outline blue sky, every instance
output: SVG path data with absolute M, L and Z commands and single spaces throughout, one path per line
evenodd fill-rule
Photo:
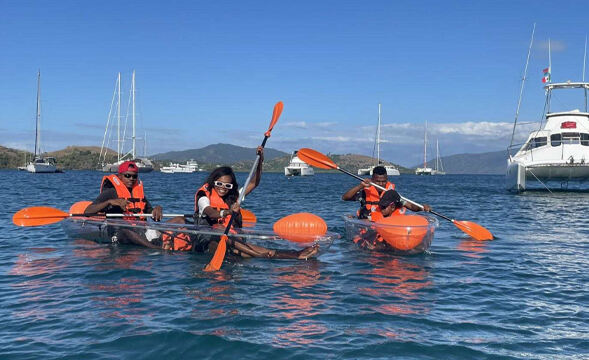
M 306 145 L 322 152 L 372 154 L 378 103 L 383 104 L 382 158 L 406 166 L 418 164 L 423 156 L 423 126 L 427 120 L 431 139 L 439 139 L 442 155 L 503 150 L 508 145 L 533 22 L 537 25 L 520 121 L 539 120 L 543 107 L 542 71 L 548 64 L 547 40 L 551 38 L 553 81 L 581 80 L 585 37 L 588 32 L 588 1 L 304 1 L 282 2 L 260 1 L 42 1 L 0 0 L 0 145 L 32 150 L 34 139 L 36 72 L 42 70 L 42 149 L 52 151 L 71 145 L 101 145 L 117 73 L 122 72 L 123 88 L 128 89 L 132 71 L 136 70 L 138 131 L 148 133 L 147 154 L 193 148 L 220 142 L 253 147 L 259 144 L 268 125 L 274 104 L 281 99 L 286 106 L 267 146 L 288 152 Z

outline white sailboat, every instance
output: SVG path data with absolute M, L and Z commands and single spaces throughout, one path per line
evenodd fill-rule
M 446 175 L 446 173 L 444 170 L 442 160 L 439 154 L 439 144 L 437 139 L 436 141 L 436 155 L 435 168 L 432 170 L 431 175 Z
M 360 175 L 372 175 L 373 169 L 377 166 L 383 166 L 386 170 L 388 175 L 393 176 L 397 176 L 401 174 L 398 169 L 391 165 L 385 165 L 381 163 L 380 158 L 380 136 L 381 114 L 381 103 L 378 106 L 378 119 L 376 139 L 376 144 L 377 160 L 376 165 L 372 166 L 368 168 L 364 168 L 358 169 L 357 174 Z
M 125 137 L 121 138 L 120 133 L 121 128 L 120 123 L 121 119 L 120 110 L 121 101 L 120 96 L 121 92 L 120 87 L 121 84 L 120 73 L 118 75 L 116 85 L 115 94 L 117 98 L 117 162 L 110 164 L 106 163 L 105 159 L 107 154 L 107 149 L 105 146 L 110 121 L 112 112 L 112 104 L 107 123 L 101 149 L 99 166 L 103 172 L 117 172 L 120 164 L 125 161 L 130 160 L 134 161 L 137 165 L 139 172 L 142 173 L 151 172 L 153 169 L 153 164 L 148 158 L 140 158 L 136 156 L 136 131 L 135 126 L 136 122 L 135 115 L 135 72 L 134 70 L 132 76 L 131 93 L 132 119 L 132 135 L 131 139 L 132 143 L 132 147 L 130 151 L 125 154 L 122 153 Z M 126 127 L 124 130 L 124 135 L 126 132 Z
M 530 185 L 539 184 L 549 190 L 548 183 L 553 181 L 559 184 L 561 188 L 567 186 L 570 181 L 582 183 L 589 181 L 589 122 L 588 99 L 589 82 L 585 82 L 585 60 L 584 62 L 582 82 L 573 82 L 551 83 L 551 63 L 549 55 L 549 65 L 545 77 L 545 110 L 540 123 L 540 129 L 532 132 L 523 145 L 514 143 L 515 132 L 524 84 L 525 74 L 520 91 L 520 100 L 517 107 L 511 143 L 508 149 L 506 180 L 506 186 L 508 190 L 518 192 L 525 191 Z M 554 91 L 571 90 L 579 90 L 584 92 L 583 112 L 578 109 L 569 109 L 553 112 L 551 108 L 551 100 Z M 529 52 L 524 73 L 526 73 L 529 60 Z M 530 50 L 533 42 L 533 32 L 530 46 Z M 518 150 L 513 156 L 511 150 Z M 587 46 L 585 43 L 585 56 Z
M 291 156 L 290 162 L 284 169 L 285 176 L 314 176 L 314 169 L 306 163 L 301 160 L 297 155 L 297 151 L 294 151 Z
M 417 168 L 415 172 L 417 176 L 418 175 L 432 175 L 433 169 L 429 167 L 427 167 L 427 121 L 425 122 L 424 139 L 424 163 L 423 168 Z
M 53 173 L 57 172 L 56 163 L 55 159 L 52 157 L 43 157 L 41 151 L 41 131 L 40 127 L 41 111 L 40 88 L 40 69 L 38 73 L 37 90 L 37 98 L 36 121 L 36 125 L 35 148 L 33 157 L 31 161 L 27 164 L 26 169 L 28 172 L 35 173 Z

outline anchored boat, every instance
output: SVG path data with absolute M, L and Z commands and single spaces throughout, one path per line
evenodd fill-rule
M 314 175 L 314 169 L 306 163 L 299 159 L 297 155 L 297 151 L 294 151 L 291 156 L 290 162 L 284 169 L 285 176 L 310 176 Z
M 506 179 L 506 188 L 511 191 L 518 192 L 525 191 L 531 183 L 537 183 L 549 190 L 549 182 L 559 182 L 561 188 L 568 188 L 569 181 L 582 183 L 589 180 L 589 126 L 588 95 L 589 83 L 584 81 L 584 73 L 582 82 L 571 82 L 551 83 L 551 63 L 549 59 L 549 67 L 544 69 L 545 97 L 544 113 L 540 121 L 539 129 L 531 132 L 523 144 L 514 144 L 517 123 L 530 53 L 533 42 L 533 31 L 524 72 L 511 140 L 508 152 Z M 584 98 L 582 109 L 569 109 L 553 111 L 551 101 L 556 90 L 559 95 L 564 95 L 566 90 L 575 91 L 579 96 L 582 91 Z M 560 104 L 563 99 L 558 97 Z
M 378 106 L 378 119 L 376 137 L 375 145 L 376 147 L 376 164 L 370 167 L 358 169 L 357 174 L 360 175 L 372 175 L 373 169 L 377 166 L 381 166 L 385 167 L 388 176 L 399 176 L 400 174 L 399 170 L 392 165 L 388 165 L 381 163 L 380 156 L 380 146 L 381 140 L 380 136 L 381 116 L 381 103 Z
M 55 158 L 51 157 L 43 157 L 41 150 L 41 109 L 40 86 L 40 72 L 39 70 L 37 80 L 37 99 L 35 143 L 35 147 L 34 154 L 32 159 L 26 166 L 25 170 L 32 173 L 56 173 L 57 171 Z

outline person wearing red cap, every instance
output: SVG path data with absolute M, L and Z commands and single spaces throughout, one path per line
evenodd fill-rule
M 117 175 L 113 174 L 103 177 L 99 196 L 85 209 L 85 214 L 108 213 L 128 214 L 139 213 L 151 213 L 154 220 L 161 221 L 163 211 L 161 206 L 152 206 L 144 195 L 143 184 L 138 178 L 138 166 L 132 161 L 126 161 L 120 164 Z M 153 248 L 159 248 L 147 239 L 144 234 L 138 234 L 129 230 L 121 232 L 119 229 L 119 234 L 114 234 L 119 242 L 129 242 Z

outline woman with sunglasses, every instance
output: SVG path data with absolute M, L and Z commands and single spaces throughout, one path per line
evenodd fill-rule
M 117 174 L 108 175 L 103 177 L 99 196 L 85 209 L 84 214 L 111 213 L 123 214 L 144 213 L 151 213 L 154 220 L 161 221 L 163 211 L 161 206 L 152 206 L 144 195 L 143 184 L 138 178 L 138 166 L 132 161 L 125 161 L 119 166 Z M 151 243 L 149 236 L 157 237 L 158 235 L 154 233 L 138 233 L 128 229 L 109 229 L 109 236 L 116 236 L 116 241 L 123 243 L 132 243 L 152 248 L 157 248 L 162 247 Z
M 194 218 L 196 224 L 205 224 L 212 226 L 219 224 L 224 227 L 229 223 L 231 213 L 237 214 L 233 221 L 233 226 L 238 228 L 242 226 L 242 218 L 238 201 L 240 191 L 245 191 L 246 196 L 259 185 L 261 179 L 263 158 L 263 147 L 259 146 L 256 151 L 261 157 L 253 177 L 246 189 L 239 189 L 235 175 L 231 167 L 224 166 L 214 169 L 210 174 L 206 182 L 195 194 L 195 211 Z M 300 251 L 286 251 L 262 248 L 263 247 L 245 243 L 231 238 L 228 243 L 230 251 L 237 255 L 249 257 L 294 258 L 305 259 L 312 256 L 318 252 L 318 248 L 314 246 L 306 248 Z M 196 239 L 194 249 L 198 251 L 214 251 L 219 240 L 219 236 L 199 235 Z

